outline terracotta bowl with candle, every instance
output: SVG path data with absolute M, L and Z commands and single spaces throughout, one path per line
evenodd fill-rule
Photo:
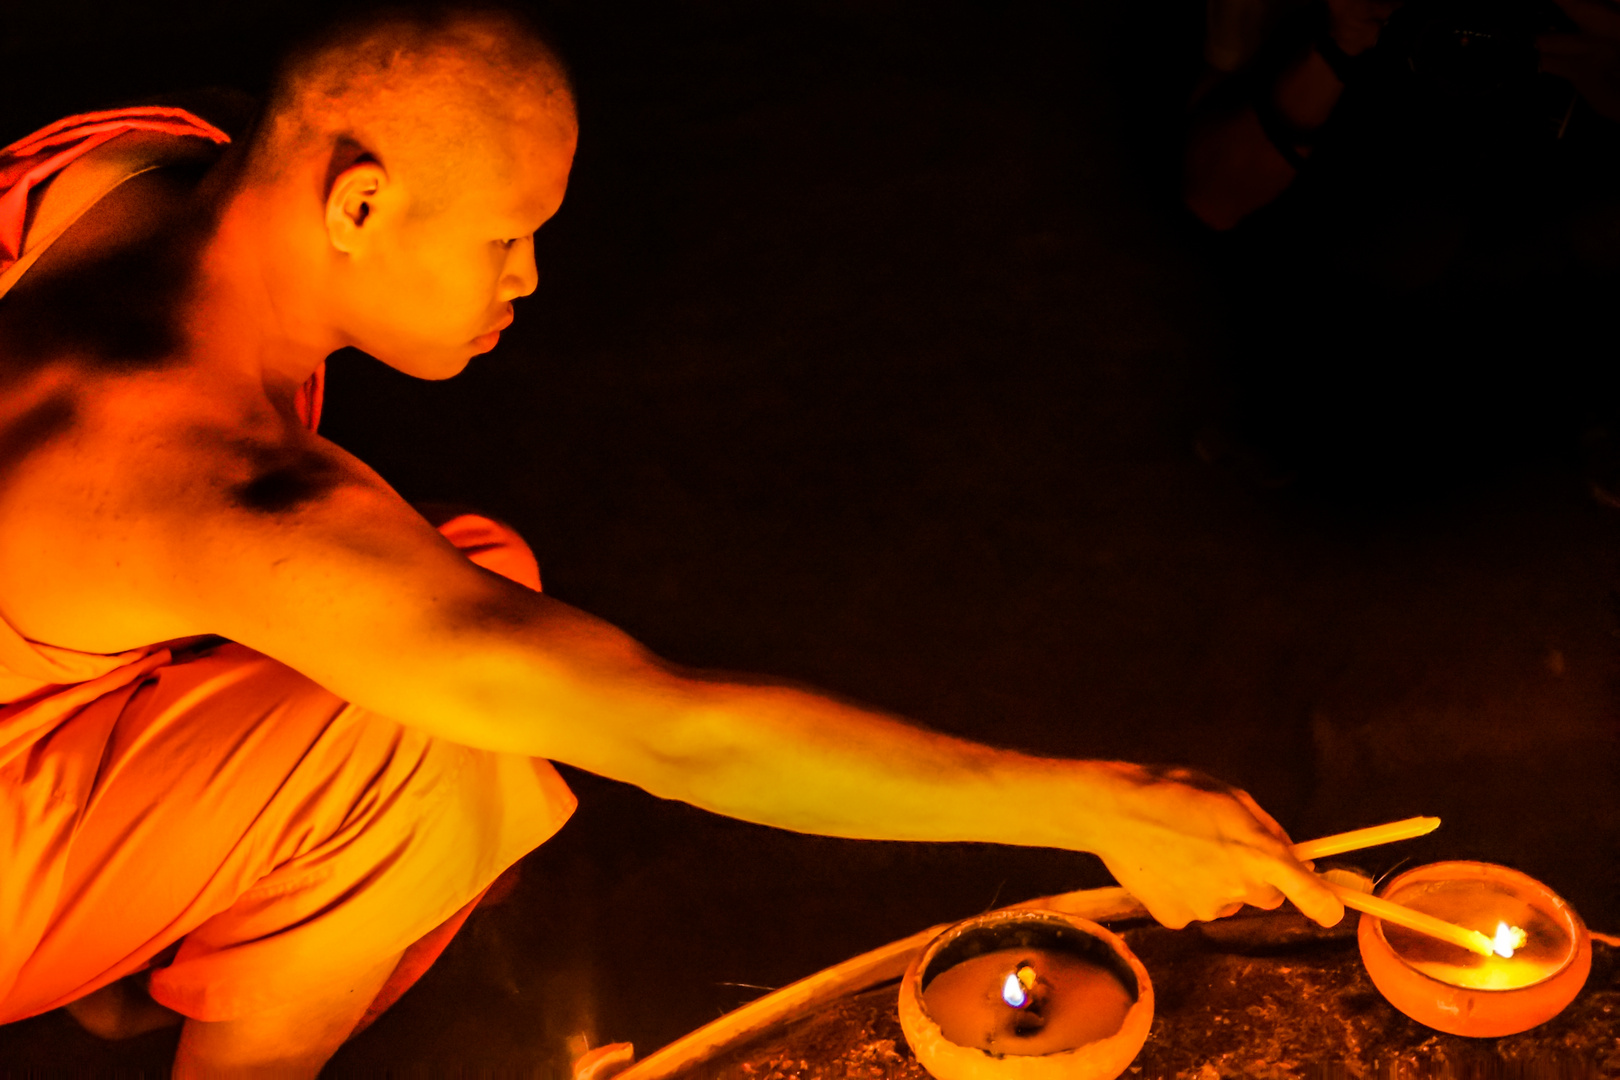
M 1541 1024 L 1563 1010 L 1583 988 L 1593 960 L 1590 935 L 1575 910 L 1543 884 L 1516 870 L 1488 863 L 1456 861 L 1419 866 L 1389 881 L 1379 893 L 1386 899 L 1482 933 L 1498 942 L 1498 955 L 1485 957 L 1364 915 L 1357 930 L 1361 954 L 1371 980 L 1394 1007 L 1420 1023 L 1440 1031 L 1462 1036 L 1491 1037 L 1515 1034 Z
M 937 1080 L 1112 1080 L 1124 1072 L 1145 1043 L 1153 1017 L 1153 991 L 1147 972 L 1121 938 L 1094 922 L 1049 911 L 1021 910 L 992 913 L 954 925 L 932 941 L 913 960 L 900 984 L 899 1017 L 907 1040 L 922 1066 Z

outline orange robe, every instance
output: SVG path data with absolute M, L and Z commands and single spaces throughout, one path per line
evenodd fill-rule
M 26 640 L 0 617 L 0 714 L 0 1024 L 52 1010 L 131 973 L 149 970 L 152 998 L 189 1017 L 210 1021 L 236 1018 L 298 999 L 306 990 L 405 949 L 405 957 L 361 1024 L 362 1028 L 421 974 L 497 876 L 561 828 L 576 802 L 548 761 L 471 749 L 411 729 L 339 699 L 289 667 L 220 638 L 165 643 L 115 656 L 85 654 Z M 128 130 L 165 132 L 170 138 L 120 146 L 116 112 L 69 119 L 0 153 L 0 294 L 94 199 L 148 166 L 155 151 L 195 152 L 196 136 L 224 142 L 223 134 L 177 110 L 162 110 L 165 129 L 133 124 Z M 507 526 L 467 513 L 439 527 L 473 562 L 538 590 L 539 571 L 526 544 Z M 299 413 L 312 429 L 318 420 L 322 375 L 318 372 L 300 394 Z M 34 211 L 27 234 L 5 216 L 8 207 Z M 73 141 L 74 119 L 101 141 L 87 150 Z M 32 187 L 23 199 L 6 200 L 20 177 Z M 67 157 L 52 173 L 51 153 Z M 129 110 L 144 123 L 153 110 Z

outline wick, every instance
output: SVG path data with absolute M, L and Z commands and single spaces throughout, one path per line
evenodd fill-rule
M 1031 992 L 1034 988 L 1039 977 L 1030 963 L 1023 962 L 1005 979 L 1002 988 L 1002 998 L 1008 1006 L 1018 1009 L 1024 1009 L 1030 1006 L 1032 996 Z
M 1527 942 L 1527 934 L 1523 929 L 1516 926 L 1510 926 L 1504 922 L 1499 922 L 1492 943 L 1496 955 L 1505 958 L 1511 958 L 1517 950 L 1524 947 Z

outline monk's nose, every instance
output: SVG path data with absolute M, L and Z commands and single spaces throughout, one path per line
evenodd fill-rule
M 499 299 L 505 301 L 530 295 L 535 291 L 538 281 L 538 274 L 534 256 L 533 237 L 526 237 L 511 246 L 499 286 Z

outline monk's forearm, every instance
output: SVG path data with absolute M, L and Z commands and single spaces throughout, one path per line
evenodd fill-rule
M 688 744 L 677 751 L 680 766 L 662 793 L 722 814 L 791 830 L 856 838 L 926 841 L 978 841 L 1097 850 L 1114 800 L 1113 776 L 1106 764 L 1041 759 L 928 732 L 897 719 L 788 687 L 714 684 L 682 729 Z
M 439 654 L 456 676 L 442 683 L 452 694 L 436 703 L 415 692 L 410 695 L 412 716 L 391 715 L 468 745 L 561 761 L 723 815 L 796 831 L 856 838 L 937 841 L 979 841 L 1096 851 L 1129 788 L 1113 764 L 1042 759 L 928 731 L 892 716 L 792 686 L 684 670 L 658 659 L 617 628 L 553 599 L 527 594 L 521 606 L 494 618 L 474 616 L 446 638 Z
M 432 650 L 397 656 L 388 680 L 369 683 L 378 711 L 468 745 L 558 760 L 725 815 L 785 829 L 853 838 L 992 842 L 1093 852 L 1155 916 L 1172 926 L 1214 917 L 1237 901 L 1273 906 L 1284 894 L 1326 926 L 1343 915 L 1335 897 L 1289 853 L 1287 837 L 1243 794 L 1196 774 L 1107 762 L 1040 759 L 928 732 L 898 719 L 799 689 L 689 673 L 657 659 L 618 629 L 561 603 L 514 588 L 486 603 L 463 604 L 425 635 L 406 632 L 397 641 L 433 640 Z

